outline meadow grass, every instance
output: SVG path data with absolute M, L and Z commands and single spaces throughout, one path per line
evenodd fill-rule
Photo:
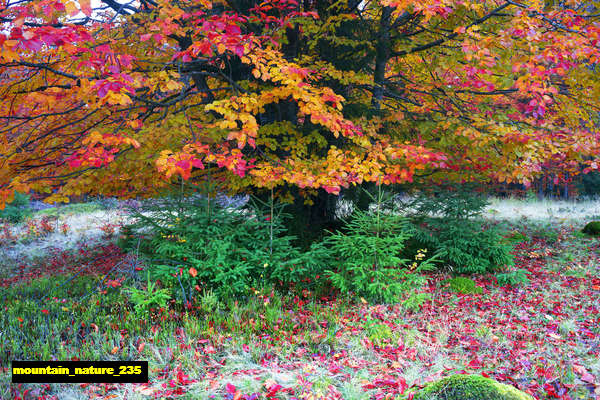
M 373 304 L 340 296 L 322 299 L 313 293 L 272 295 L 269 288 L 236 300 L 219 298 L 209 292 L 199 296 L 190 310 L 171 302 L 163 309 L 151 306 L 144 314 L 136 314 L 132 300 L 122 286 L 106 284 L 119 277 L 98 272 L 78 275 L 43 273 L 25 282 L 0 287 L 0 367 L 7 368 L 11 359 L 44 360 L 86 359 L 91 360 L 149 360 L 151 381 L 146 385 L 125 384 L 119 385 L 11 385 L 8 369 L 0 373 L 0 398 L 12 398 L 30 389 L 38 397 L 65 399 L 104 397 L 135 399 L 160 398 L 195 399 L 229 398 L 228 387 L 234 387 L 247 400 L 253 394 L 272 395 L 281 398 L 324 398 L 365 399 L 387 395 L 401 399 L 422 384 L 463 369 L 475 374 L 483 371 L 500 380 L 510 377 L 512 384 L 531 391 L 539 398 L 551 397 L 550 387 L 564 390 L 573 398 L 593 399 L 595 389 L 586 380 L 600 378 L 600 322 L 595 308 L 600 301 L 598 240 L 577 233 L 581 222 L 591 218 L 576 208 L 560 211 L 572 217 L 562 222 L 556 215 L 565 205 L 553 205 L 552 217 L 540 210 L 551 203 L 506 200 L 490 205 L 499 212 L 490 214 L 514 233 L 518 267 L 525 269 L 531 282 L 525 285 L 499 287 L 492 275 L 472 277 L 483 293 L 458 293 L 442 283 L 450 277 L 446 274 L 432 274 L 427 291 L 427 300 L 416 309 L 408 309 L 399 304 Z M 145 289 L 144 278 L 130 279 L 118 282 Z M 83 266 L 98 255 L 69 260 Z M 400 395 L 399 378 L 405 380 L 410 390 Z M 516 207 L 528 217 L 504 218 L 515 214 Z

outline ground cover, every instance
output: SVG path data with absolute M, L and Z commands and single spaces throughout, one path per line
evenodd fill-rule
M 122 286 L 126 279 L 144 280 L 142 267 L 108 240 L 71 250 L 60 251 L 13 270 L 0 289 L 3 311 L 0 317 L 0 361 L 4 368 L 0 379 L 0 398 L 180 398 L 184 399 L 331 398 L 358 399 L 408 398 L 427 382 L 456 373 L 476 373 L 513 385 L 539 398 L 594 398 L 600 394 L 600 308 L 599 248 L 597 239 L 580 234 L 575 226 L 526 221 L 504 223 L 515 243 L 516 269 L 524 270 L 528 283 L 500 286 L 497 277 L 489 275 L 471 277 L 480 289 L 465 294 L 450 287 L 448 274 L 430 273 L 419 304 L 371 304 L 365 301 L 353 302 L 341 295 L 318 298 L 309 291 L 282 297 L 267 290 L 250 292 L 245 302 L 222 301 L 210 292 L 198 298 L 190 311 L 173 304 L 148 303 L 147 313 L 136 312 Z M 139 359 L 150 361 L 150 383 L 143 385 L 58 385 L 9 385 L 8 361 L 12 359 L 97 359 Z

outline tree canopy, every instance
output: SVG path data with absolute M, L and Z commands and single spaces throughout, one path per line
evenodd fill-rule
M 461 180 L 476 179 L 528 183 L 550 164 L 566 172 L 597 169 L 600 85 L 595 68 L 599 58 L 600 15 L 595 2 L 576 1 L 450 0 L 302 0 L 143 0 L 126 2 L 78 0 L 1 0 L 0 16 L 3 26 L 0 36 L 0 204 L 10 201 L 15 191 L 53 192 L 50 201 L 67 200 L 67 196 L 85 193 L 122 196 L 153 195 L 177 178 L 201 180 L 208 174 L 234 192 L 253 187 L 276 189 L 281 196 L 310 195 L 320 190 L 336 194 L 343 188 L 366 182 L 388 184 L 409 182 L 416 178 Z

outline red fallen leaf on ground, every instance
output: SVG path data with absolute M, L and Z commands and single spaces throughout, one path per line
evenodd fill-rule
M 266 381 L 264 385 L 267 389 L 269 391 L 265 394 L 267 398 L 271 398 L 275 396 L 283 387 L 275 382 L 275 381 L 271 379 Z
M 226 389 L 227 393 L 232 394 L 234 394 L 236 391 L 236 387 L 230 383 L 227 383 L 226 385 Z
M 405 390 L 408 389 L 409 385 L 407 383 L 404 377 L 400 377 L 398 380 L 398 384 L 399 392 L 400 394 L 404 394 Z
M 479 369 L 483 367 L 481 360 L 478 358 L 474 358 L 476 359 L 471 360 L 467 365 L 471 368 L 475 369 Z

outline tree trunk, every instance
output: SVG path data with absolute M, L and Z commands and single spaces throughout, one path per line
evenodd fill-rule
M 393 7 L 384 7 L 382 10 L 379 33 L 376 48 L 376 53 L 374 77 L 374 81 L 375 87 L 373 91 L 372 102 L 372 106 L 377 110 L 381 110 L 381 101 L 383 97 L 384 89 L 385 74 L 388 61 L 390 57 L 390 25 Z

